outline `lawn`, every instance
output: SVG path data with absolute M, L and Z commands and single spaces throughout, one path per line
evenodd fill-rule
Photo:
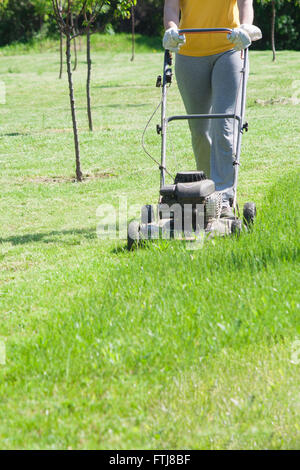
M 74 151 L 66 76 L 58 81 L 58 51 L 33 51 L 4 50 L 0 62 L 0 80 L 6 85 L 6 104 L 1 104 L 0 283 L 0 338 L 6 349 L 6 363 L 0 365 L 0 447 L 12 449 L 176 449 L 297 449 L 300 445 L 300 355 L 295 348 L 300 337 L 298 233 L 300 118 L 296 78 L 300 63 L 300 52 L 279 52 L 277 62 L 272 64 L 270 52 L 252 52 L 247 111 L 249 130 L 244 139 L 239 191 L 240 204 L 253 200 L 258 206 L 258 221 L 253 231 L 240 237 L 216 240 L 195 251 L 177 241 L 155 244 L 134 252 L 125 250 L 126 241 L 97 238 L 96 230 L 99 220 L 96 209 L 102 204 L 118 205 L 119 197 L 127 198 L 128 206 L 157 202 L 159 171 L 143 152 L 140 143 L 144 127 L 160 98 L 160 91 L 155 86 L 156 76 L 162 72 L 162 54 L 155 52 L 138 52 L 134 62 L 130 62 L 130 53 L 113 45 L 108 53 L 94 46 L 92 91 L 95 132 L 88 131 L 85 103 L 85 81 L 86 67 L 84 53 L 79 54 L 79 66 L 74 76 L 81 146 L 82 167 L 86 178 L 82 184 L 74 182 Z M 193 168 L 194 163 L 186 124 L 170 126 L 170 172 Z M 147 132 L 146 145 L 155 158 L 159 158 L 160 141 L 154 126 L 160 121 L 157 114 Z M 174 83 L 169 92 L 169 112 L 184 111 Z

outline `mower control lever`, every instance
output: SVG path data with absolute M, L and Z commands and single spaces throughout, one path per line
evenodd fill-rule
M 243 125 L 242 130 L 243 133 L 244 129 L 247 133 L 249 129 L 249 125 L 248 122 L 245 122 Z
M 168 51 L 170 50 L 166 51 L 167 57 L 167 64 L 170 66 L 172 66 L 172 55 L 170 51 Z
M 172 82 L 172 69 L 170 68 L 168 68 L 165 73 L 166 77 L 166 82 L 169 84 L 173 83 Z

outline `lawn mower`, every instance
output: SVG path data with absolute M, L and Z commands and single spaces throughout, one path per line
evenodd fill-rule
M 158 76 L 156 86 L 162 88 L 161 111 L 161 124 L 157 126 L 157 132 L 161 137 L 161 161 L 157 163 L 160 170 L 160 182 L 159 201 L 156 211 L 152 205 L 146 205 L 141 208 L 141 221 L 130 221 L 128 228 L 128 249 L 138 246 L 142 241 L 160 239 L 176 239 L 194 241 L 201 239 L 240 233 L 243 229 L 247 230 L 253 223 L 256 215 L 256 207 L 253 202 L 249 202 L 244 205 L 242 219 L 240 216 L 237 198 L 238 172 L 239 172 L 242 136 L 244 131 L 248 131 L 248 123 L 244 123 L 244 114 L 246 95 L 246 71 L 248 55 L 248 49 L 244 49 L 243 54 L 243 66 L 241 72 L 241 82 L 240 105 L 236 108 L 241 111 L 230 114 L 202 114 L 174 115 L 167 117 L 166 111 L 167 105 L 167 91 L 172 82 L 172 55 L 167 49 L 164 54 L 163 76 Z M 166 175 L 170 175 L 166 167 L 167 139 L 167 132 L 169 124 L 174 121 L 196 119 L 224 119 L 224 118 L 236 120 L 238 129 L 233 163 L 234 169 L 233 198 L 229 201 L 233 211 L 233 217 L 221 217 L 222 201 L 222 192 L 216 191 L 214 181 L 207 178 L 203 171 L 185 171 L 177 173 L 171 185 L 166 183 Z M 183 29 L 178 32 L 181 34 L 210 33 L 229 33 L 233 30 L 226 28 L 215 28 L 211 29 Z

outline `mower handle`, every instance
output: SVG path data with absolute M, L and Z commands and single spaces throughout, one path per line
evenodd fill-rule
M 205 33 L 231 33 L 232 31 L 232 29 L 228 28 L 190 28 L 188 29 L 182 29 L 178 30 L 178 33 L 181 34 L 186 34 Z

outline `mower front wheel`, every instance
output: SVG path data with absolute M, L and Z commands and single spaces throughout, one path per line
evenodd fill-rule
M 242 221 L 239 219 L 237 219 L 233 221 L 231 225 L 231 234 L 237 236 L 239 236 L 241 233 L 243 228 Z
M 128 250 L 131 250 L 137 247 L 139 243 L 140 239 L 140 224 L 136 221 L 131 221 L 128 226 L 127 244 Z

